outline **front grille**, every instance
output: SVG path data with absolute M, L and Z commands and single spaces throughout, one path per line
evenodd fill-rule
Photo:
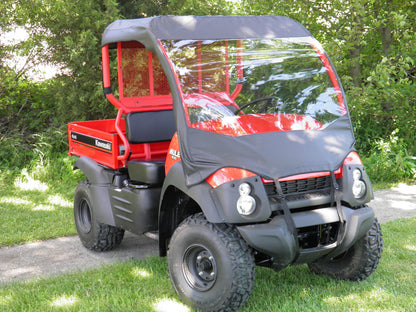
M 283 194 L 287 195 L 304 193 L 314 191 L 319 191 L 329 189 L 331 188 L 331 176 L 325 176 L 323 177 L 311 178 L 307 179 L 279 182 L 281 186 Z
M 279 182 L 284 196 L 290 211 L 294 214 L 316 209 L 323 206 L 327 207 L 331 200 L 332 184 L 332 179 L 330 175 L 326 176 L 306 179 L 285 181 Z M 329 223 L 327 224 L 320 224 L 297 228 L 298 240 L 300 249 L 304 249 L 317 248 L 331 245 L 336 242 L 339 227 L 339 223 Z M 276 189 L 275 183 L 264 183 L 266 192 L 277 214 L 283 214 L 282 202 Z
M 331 190 L 331 176 L 323 176 L 325 177 L 309 178 L 310 179 L 295 180 L 279 182 L 282 190 L 283 194 L 286 195 L 288 200 L 292 197 L 294 201 L 298 197 L 302 195 L 309 194 L 325 195 L 329 195 Z M 266 193 L 270 196 L 276 196 L 277 194 L 276 188 L 274 182 L 265 184 Z

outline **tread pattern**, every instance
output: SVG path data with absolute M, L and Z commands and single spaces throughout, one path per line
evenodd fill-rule
M 253 251 L 245 242 L 235 227 L 225 224 L 216 224 L 208 222 L 202 213 L 198 213 L 185 219 L 179 226 L 174 234 L 191 225 L 201 226 L 207 228 L 217 236 L 230 252 L 232 265 L 233 276 L 234 276 L 231 288 L 228 296 L 223 302 L 222 306 L 213 311 L 220 311 L 229 312 L 236 311 L 243 306 L 249 297 L 253 288 L 255 279 L 255 265 Z M 173 237 L 171 241 L 175 240 Z M 198 311 L 205 311 L 202 309 Z
M 362 281 L 369 277 L 374 272 L 378 266 L 383 249 L 383 243 L 380 225 L 376 219 L 375 219 L 372 226 L 365 236 L 356 242 L 354 246 L 348 251 L 346 253 L 343 258 L 331 260 L 332 259 L 319 260 L 313 263 L 308 264 L 309 268 L 315 273 L 319 275 L 325 275 L 337 279 L 353 281 Z
M 380 226 L 376 218 L 372 227 L 367 234 L 366 239 L 365 249 L 366 249 L 367 260 L 362 266 L 360 271 L 357 276 L 357 281 L 363 280 L 370 276 L 377 268 L 380 260 L 383 249 L 383 245 L 382 234 Z
M 89 248 L 90 249 L 96 251 L 107 251 L 112 249 L 118 246 L 121 242 L 124 236 L 124 230 L 119 228 L 114 227 L 106 224 L 101 223 L 97 223 L 97 230 L 96 243 Z
M 90 197 L 87 180 L 82 180 L 78 185 L 75 192 L 74 203 L 74 215 L 75 223 L 77 228 L 78 234 L 83 245 L 88 249 L 95 251 L 107 251 L 112 249 L 118 246 L 121 242 L 124 236 L 124 230 L 107 224 L 100 223 L 95 219 L 93 210 L 91 216 L 91 228 L 90 232 L 86 233 L 79 229 L 77 224 L 79 221 L 77 216 L 79 205 L 81 199 L 86 199 L 89 204 L 91 204 Z

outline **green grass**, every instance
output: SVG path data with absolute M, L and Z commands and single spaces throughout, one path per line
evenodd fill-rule
M 416 218 L 396 220 L 382 225 L 385 248 L 379 267 L 374 274 L 363 283 L 336 281 L 311 273 L 306 266 L 291 267 L 277 273 L 266 268 L 257 268 L 256 284 L 253 292 L 242 311 L 413 311 L 416 304 Z M 169 281 L 166 265 L 166 259 L 154 257 L 142 261 L 131 261 L 84 272 L 65 275 L 59 277 L 23 283 L 15 283 L 0 288 L 0 310 L 7 311 L 192 311 L 180 303 Z
M 38 163 L 30 169 L 23 169 L 20 173 L 0 171 L 1 176 L 0 183 L 0 247 L 71 235 L 75 235 L 76 231 L 73 219 L 73 197 L 77 182 L 83 178 L 81 172 L 72 172 L 73 159 L 61 156 L 54 159 L 54 166 Z M 41 181 L 48 181 L 47 183 Z

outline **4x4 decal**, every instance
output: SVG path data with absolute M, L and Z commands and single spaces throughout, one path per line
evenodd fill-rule
M 179 159 L 181 158 L 180 153 L 180 151 L 176 150 L 171 148 L 169 151 L 169 156 L 170 154 L 173 160 Z

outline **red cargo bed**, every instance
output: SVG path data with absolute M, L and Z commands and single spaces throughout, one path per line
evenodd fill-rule
M 69 151 L 69 155 L 82 156 L 86 156 L 91 158 L 97 162 L 112 169 L 123 168 L 123 161 L 117 158 L 125 153 L 125 147 L 121 138 L 117 133 L 115 126 L 115 119 L 109 119 L 107 120 L 100 120 L 73 122 L 68 124 Z M 140 159 L 147 160 L 165 158 L 169 147 L 170 141 L 161 142 L 134 144 L 130 144 L 131 154 L 128 158 L 129 160 L 136 159 Z M 120 123 L 120 129 L 125 136 L 125 122 L 123 118 Z

